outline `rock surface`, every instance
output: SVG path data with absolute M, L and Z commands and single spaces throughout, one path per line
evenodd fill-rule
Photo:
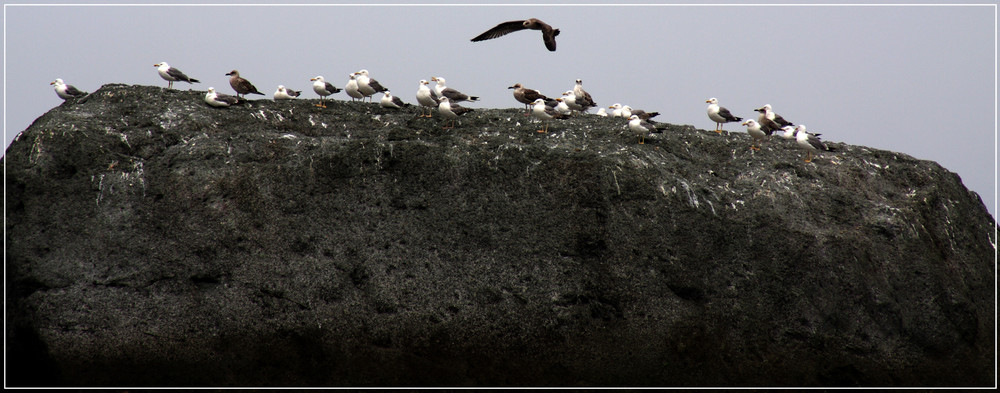
M 66 102 L 37 119 L 6 151 L 7 360 L 9 385 L 150 386 L 990 386 L 995 382 L 995 223 L 976 194 L 965 189 L 959 177 L 934 163 L 887 151 L 833 143 L 840 150 L 805 163 L 801 149 L 775 138 L 755 152 L 746 133 L 717 133 L 674 125 L 640 146 L 622 119 L 581 116 L 553 123 L 546 135 L 518 109 L 476 109 L 446 131 L 439 119 L 416 118 L 417 109 L 389 110 L 368 103 L 331 102 L 328 109 L 313 107 L 314 100 L 254 101 L 229 108 L 211 108 L 202 101 L 203 92 L 108 84 L 84 99 Z

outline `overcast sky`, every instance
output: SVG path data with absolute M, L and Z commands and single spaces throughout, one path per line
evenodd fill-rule
M 809 131 L 822 133 L 825 140 L 890 150 L 937 162 L 960 175 L 965 185 L 978 193 L 996 217 L 996 3 L 992 2 L 953 6 L 927 5 L 800 5 L 514 5 L 302 6 L 192 5 L 4 6 L 4 127 L 5 145 L 46 111 L 62 103 L 49 84 L 57 77 L 89 93 L 108 83 L 166 86 L 153 65 L 163 60 L 203 83 L 191 85 L 179 82 L 174 87 L 233 93 L 224 74 L 235 68 L 269 97 L 280 83 L 303 92 L 304 97 L 315 98 L 309 78 L 319 75 L 341 88 L 349 73 L 363 69 L 404 100 L 413 103 L 419 80 L 438 76 L 447 78 L 449 87 L 483 98 L 469 107 L 488 108 L 520 107 L 506 87 L 518 82 L 554 97 L 571 88 L 578 77 L 600 106 L 620 103 L 661 113 L 657 120 L 712 130 L 715 124 L 706 117 L 706 98 L 715 97 L 738 117 L 757 118 L 753 109 L 768 104 L 790 121 L 807 125 Z M 519 31 L 498 39 L 474 43 L 468 40 L 500 22 L 535 17 L 561 29 L 557 52 L 547 52 L 537 31 Z M 726 130 L 744 132 L 743 126 L 728 123 Z

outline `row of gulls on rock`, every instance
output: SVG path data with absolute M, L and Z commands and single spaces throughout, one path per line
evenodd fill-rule
M 582 80 L 576 79 L 574 88 L 563 93 L 560 98 L 552 99 L 546 96 L 536 89 L 529 89 L 519 82 L 507 88 L 513 90 L 513 96 L 516 101 L 525 105 L 525 116 L 531 115 L 543 122 L 543 128 L 536 131 L 543 133 L 547 132 L 549 120 L 569 118 L 574 111 L 585 112 L 596 105 L 593 101 L 591 95 L 582 88 Z
M 754 110 L 760 113 L 757 120 L 751 119 L 746 120 L 741 124 L 747 127 L 747 132 L 753 140 L 750 150 L 760 150 L 759 143 L 765 140 L 777 131 L 782 131 L 778 135 L 784 139 L 795 139 L 798 146 L 808 152 L 804 162 L 812 162 L 813 152 L 822 151 L 836 151 L 833 147 L 828 146 L 818 138 L 819 134 L 809 134 L 806 130 L 806 126 L 801 124 L 795 125 L 774 112 L 770 103 Z M 729 122 L 742 120 L 741 118 L 734 116 L 725 108 L 719 106 L 716 98 L 711 98 L 705 102 L 709 102 L 708 113 L 710 119 L 717 122 L 717 126 Z M 716 132 L 722 132 L 718 128 Z
M 610 117 L 615 117 L 630 118 L 633 114 L 638 116 L 641 120 L 648 121 L 653 117 L 658 116 L 660 112 L 646 112 L 645 110 L 635 109 L 627 105 L 623 105 L 619 103 L 615 103 L 607 108 L 612 110 Z M 609 114 L 602 107 L 598 114 L 605 113 L 601 116 L 609 116 Z

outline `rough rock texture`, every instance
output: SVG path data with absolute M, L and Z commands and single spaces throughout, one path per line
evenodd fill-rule
M 473 111 L 453 130 L 442 130 L 440 119 L 416 118 L 417 108 L 394 112 L 371 104 L 335 102 L 327 109 L 313 107 L 314 100 L 256 101 L 230 108 L 211 108 L 202 101 L 203 92 L 108 84 L 80 102 L 68 101 L 40 117 L 6 150 L 6 194 L 8 383 L 12 385 L 175 386 L 990 386 L 995 382 L 995 223 L 978 197 L 941 166 L 897 153 L 835 143 L 840 150 L 807 163 L 794 144 L 776 138 L 754 153 L 746 133 L 719 134 L 676 125 L 641 146 L 622 120 L 589 116 L 554 122 L 546 135 L 518 109 Z

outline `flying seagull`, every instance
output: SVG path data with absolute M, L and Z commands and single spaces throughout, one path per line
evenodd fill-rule
M 88 94 L 79 90 L 71 85 L 65 84 L 63 80 L 59 78 L 49 84 L 55 86 L 55 91 L 59 97 L 65 100 L 72 98 L 79 98 Z
M 555 37 L 560 33 L 559 29 L 554 29 L 549 25 L 535 18 L 531 18 L 526 20 L 519 20 L 503 22 L 470 40 L 476 42 L 495 38 L 503 36 L 509 33 L 526 29 L 541 30 L 544 43 L 546 47 L 549 51 L 556 51 L 556 44 Z
M 158 72 L 161 78 L 168 81 L 168 89 L 171 89 L 174 81 L 185 81 L 189 83 L 200 83 L 198 79 L 190 78 L 178 69 L 170 66 L 165 62 L 161 62 L 153 65 L 158 68 Z

